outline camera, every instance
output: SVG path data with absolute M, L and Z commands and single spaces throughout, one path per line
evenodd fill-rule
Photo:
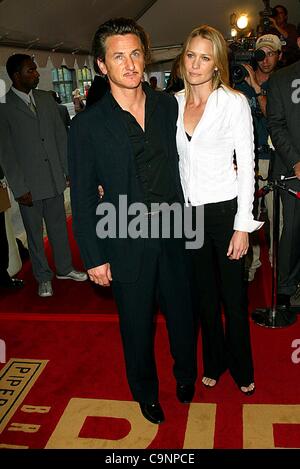
M 274 19 L 277 15 L 276 9 L 270 7 L 270 0 L 263 0 L 265 6 L 264 10 L 260 13 L 260 28 L 262 32 L 262 34 L 266 34 L 270 32 L 271 26 L 270 17 Z
M 230 49 L 230 54 L 229 58 L 230 66 L 230 75 L 232 84 L 237 84 L 242 82 L 248 76 L 248 72 L 242 64 L 248 64 L 255 68 L 258 61 L 264 60 L 265 54 L 263 50 L 259 49 L 255 51 L 255 46 L 256 38 L 242 38 L 242 39 L 232 42 L 229 47 Z

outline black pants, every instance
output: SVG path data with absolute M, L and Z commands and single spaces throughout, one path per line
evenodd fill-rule
M 193 282 L 193 292 L 194 312 L 200 320 L 202 339 L 204 376 L 217 379 L 228 367 L 235 381 L 239 386 L 248 385 L 253 381 L 253 370 L 247 309 L 247 302 L 245 284 L 243 279 L 244 273 L 244 260 L 229 260 L 226 254 L 233 231 L 234 218 L 237 210 L 237 202 L 234 200 L 204 205 L 204 244 L 202 248 L 188 251 L 190 257 Z M 222 320 L 221 309 L 223 303 L 225 318 L 225 326 Z
M 10 278 L 9 277 L 7 270 L 9 265 L 9 249 L 6 231 L 5 220 L 5 212 L 1 212 L 0 215 L 0 283 L 6 281 Z
M 283 208 L 283 229 L 280 241 L 279 250 L 279 272 L 278 293 L 283 294 L 290 295 L 294 294 L 300 281 L 300 200 L 296 199 L 287 192 L 280 191 Z M 288 187 L 296 191 L 300 191 L 300 181 L 288 181 Z
M 156 309 L 157 299 L 161 310 L 165 316 L 170 345 L 170 349 L 174 362 L 173 372 L 177 382 L 181 384 L 190 384 L 195 382 L 196 376 L 196 348 L 190 288 L 187 271 L 183 240 L 177 239 L 146 239 L 141 270 L 137 283 L 124 283 L 117 281 L 113 281 L 113 290 L 119 312 L 121 333 L 122 337 L 125 357 L 127 377 L 132 394 L 135 400 L 146 403 L 151 403 L 158 400 L 159 386 L 154 354 L 154 339 L 155 329 L 154 316 Z

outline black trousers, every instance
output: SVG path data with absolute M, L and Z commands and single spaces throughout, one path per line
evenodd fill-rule
M 204 243 L 201 249 L 187 251 L 190 259 L 193 282 L 193 292 L 194 314 L 200 321 L 202 340 L 204 376 L 217 380 L 228 367 L 234 380 L 239 386 L 248 385 L 253 381 L 253 369 L 247 308 L 246 288 L 244 281 L 244 260 L 230 260 L 226 255 L 233 232 L 234 219 L 237 209 L 237 200 L 233 200 L 205 205 L 204 210 Z M 222 304 L 224 308 L 225 324 L 222 319 L 221 310 Z
M 128 382 L 134 399 L 139 402 L 150 403 L 158 400 L 159 384 L 154 353 L 154 345 L 155 325 L 154 318 L 157 302 L 166 319 L 171 354 L 174 360 L 173 370 L 176 381 L 182 384 L 190 384 L 196 381 L 196 349 L 191 297 L 183 239 L 145 239 L 145 245 L 141 270 L 138 280 L 133 283 L 112 282 L 113 290 L 119 313 L 121 334 L 123 342 L 127 376 Z
M 296 199 L 287 192 L 280 191 L 283 208 L 283 229 L 280 241 L 279 250 L 279 270 L 278 293 L 288 295 L 293 295 L 295 292 L 300 281 L 300 200 Z M 300 191 L 300 180 L 287 182 L 288 187 L 296 191 Z
M 5 220 L 5 212 L 1 212 L 0 215 L 0 283 L 5 281 L 10 278 L 9 277 L 7 270 L 9 265 L 9 248 L 6 231 Z

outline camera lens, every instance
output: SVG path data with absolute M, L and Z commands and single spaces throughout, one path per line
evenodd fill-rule
M 262 61 L 264 60 L 266 55 L 264 51 L 261 49 L 259 49 L 255 51 L 254 56 L 254 57 L 257 62 Z
M 231 74 L 232 82 L 236 84 L 238 84 L 240 83 L 249 75 L 248 72 L 244 66 L 239 64 L 234 64 L 236 65 L 232 65 L 231 70 Z

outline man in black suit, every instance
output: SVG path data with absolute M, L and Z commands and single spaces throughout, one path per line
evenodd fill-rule
M 72 120 L 69 142 L 69 159 L 71 183 L 71 195 L 74 231 L 90 280 L 107 288 L 111 283 L 118 309 L 124 350 L 128 382 L 134 399 L 139 402 L 142 414 L 153 423 L 161 423 L 165 418 L 158 400 L 158 380 L 154 354 L 154 323 L 155 303 L 158 296 L 161 309 L 165 315 L 174 367 L 177 397 L 182 402 L 190 402 L 194 394 L 194 383 L 196 378 L 195 337 L 188 280 L 185 267 L 184 244 L 183 239 L 147 238 L 116 235 L 101 239 L 96 234 L 96 209 L 99 203 L 98 186 L 102 185 L 104 193 L 99 209 L 105 201 L 116 209 L 116 219 L 123 223 L 129 206 L 140 201 L 147 210 L 143 215 L 148 223 L 161 222 L 162 212 L 153 213 L 151 204 L 182 202 L 175 135 L 176 131 L 177 105 L 175 99 L 167 94 L 156 92 L 142 84 L 144 68 L 149 49 L 146 33 L 131 19 L 118 18 L 105 23 L 99 27 L 95 35 L 93 45 L 94 56 L 102 73 L 107 76 L 111 90 L 96 104 Z M 127 199 L 126 214 L 119 204 L 121 196 Z
M 273 74 L 269 81 L 270 89 L 268 96 L 267 109 L 268 124 L 272 141 L 276 151 L 274 160 L 273 177 L 279 179 L 281 175 L 297 177 L 287 183 L 288 187 L 296 191 L 300 191 L 300 135 L 299 131 L 300 113 L 300 87 L 299 83 L 300 71 L 300 60 L 289 67 L 284 68 Z M 283 229 L 280 241 L 279 254 L 278 304 L 289 307 L 291 303 L 296 306 L 300 305 L 295 299 L 299 296 L 297 290 L 300 280 L 300 201 L 293 197 L 289 193 L 281 191 L 281 196 L 283 207 Z M 300 37 L 297 42 L 300 48 Z
M 102 98 L 109 89 L 109 86 L 105 78 L 99 75 L 95 75 L 94 79 L 89 89 L 88 94 L 86 100 L 86 107 L 89 107 Z

